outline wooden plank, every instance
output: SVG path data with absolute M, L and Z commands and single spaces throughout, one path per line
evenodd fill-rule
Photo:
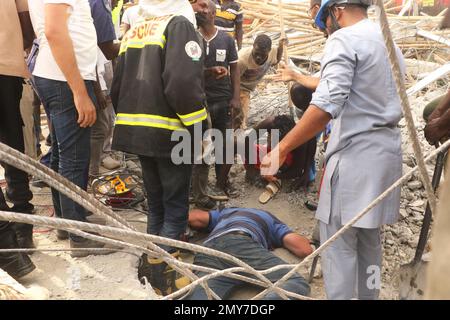
M 450 41 L 449 39 L 442 36 L 440 36 L 424 30 L 418 29 L 417 34 L 418 35 L 425 38 L 450 46 Z
M 418 82 L 412 87 L 407 90 L 407 95 L 410 96 L 418 92 L 424 88 L 447 75 L 450 71 L 450 63 L 449 63 L 431 73 L 420 81 Z

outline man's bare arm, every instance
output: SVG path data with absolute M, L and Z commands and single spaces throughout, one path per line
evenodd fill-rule
M 243 37 L 244 32 L 243 29 L 243 22 L 238 22 L 237 24 L 236 22 L 235 32 L 236 40 L 238 48 L 239 51 L 242 47 Z
M 206 211 L 201 210 L 197 209 L 195 209 L 189 212 L 188 220 L 188 223 L 191 228 L 195 230 L 203 230 L 207 228 L 209 224 L 209 218 L 210 220 L 209 213 Z
M 232 99 L 230 103 L 230 107 L 233 109 L 239 109 L 240 107 L 240 73 L 238 63 L 232 63 L 234 64 L 230 64 L 230 75 L 233 93 L 233 95 Z
M 120 43 L 116 43 L 113 41 L 109 41 L 107 42 L 106 42 L 98 44 L 99 47 L 106 58 L 106 59 L 111 61 L 115 59 L 118 56 L 120 48 Z
M 302 236 L 296 233 L 288 233 L 283 239 L 283 246 L 291 252 L 298 257 L 303 259 L 304 258 L 309 255 L 313 252 L 313 248 L 310 244 L 309 240 Z
M 75 105 L 79 115 L 78 122 L 81 127 L 90 127 L 96 122 L 96 111 L 92 101 L 88 94 L 85 83 L 79 71 L 74 51 L 72 40 L 70 36 L 67 23 L 69 16 L 68 10 L 71 6 L 64 4 L 45 4 L 45 34 L 56 62 L 63 73 L 73 93 Z
M 277 74 L 273 78 L 273 80 L 286 82 L 293 81 L 300 84 L 309 89 L 315 91 L 319 85 L 320 79 L 319 77 L 310 76 L 304 75 L 281 63 L 278 70 L 277 69 Z
M 24 12 L 20 12 L 19 15 L 18 13 L 23 36 L 24 48 L 25 50 L 31 48 L 35 35 L 31 21 L 31 19 L 28 11 Z

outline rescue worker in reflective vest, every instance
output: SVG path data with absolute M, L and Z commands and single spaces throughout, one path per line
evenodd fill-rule
M 190 182 L 192 162 L 179 164 L 171 155 L 173 149 L 180 141 L 172 141 L 172 133 L 189 132 L 192 141 L 194 137 L 194 126 L 203 126 L 207 116 L 203 79 L 204 56 L 199 37 L 196 31 L 195 15 L 189 0 L 172 0 L 166 1 L 140 0 L 141 8 L 140 13 L 145 18 L 131 28 L 123 38 L 113 83 L 111 96 L 117 115 L 113 144 L 114 149 L 138 155 L 142 166 L 143 178 L 148 200 L 149 211 L 147 227 L 147 233 L 178 240 L 184 234 L 188 220 Z M 160 259 L 151 259 L 143 255 L 138 272 L 138 278 L 146 277 L 155 290 L 163 295 L 171 293 L 174 289 L 176 276 L 175 270 Z M 174 256 L 180 255 L 174 248 L 167 246 L 160 246 Z

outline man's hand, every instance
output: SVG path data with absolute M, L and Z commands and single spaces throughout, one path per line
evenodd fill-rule
M 214 76 L 217 80 L 222 78 L 228 75 L 228 69 L 224 67 L 220 66 L 216 66 L 208 69 L 208 70 L 212 76 Z
M 445 122 L 442 118 L 436 118 L 438 119 L 433 119 L 429 121 L 424 130 L 424 133 L 427 140 L 431 145 L 435 145 L 437 143 L 443 138 L 447 137 L 449 135 L 450 131 L 450 124 Z
M 97 94 L 96 92 L 96 97 L 99 109 L 102 110 L 106 109 L 108 105 L 106 96 L 102 93 L 104 92 L 100 92 Z
M 279 180 L 273 175 L 266 175 L 268 176 L 263 176 L 264 179 L 269 182 L 274 182 Z
M 280 151 L 278 144 L 273 150 L 264 157 L 261 163 L 260 169 L 261 171 L 261 175 L 264 177 L 269 176 L 270 180 L 270 176 L 274 176 L 278 171 L 282 164 L 286 161 L 287 155 Z
M 241 108 L 240 103 L 240 99 L 237 97 L 233 97 L 235 98 L 231 99 L 230 104 L 230 109 L 233 110 L 239 110 Z
M 229 107 L 229 114 L 231 118 L 231 121 L 233 125 L 233 129 L 234 127 L 234 123 L 235 125 L 236 121 L 235 117 L 238 117 L 241 113 L 240 99 L 237 97 L 233 97 L 235 98 L 231 99 Z M 237 129 L 236 127 L 235 129 Z
M 283 63 L 280 63 L 278 68 L 277 73 L 273 78 L 273 80 L 278 81 L 287 82 L 292 81 L 296 81 L 296 76 L 295 78 L 296 72 L 287 66 Z
M 77 123 L 83 128 L 90 127 L 96 122 L 96 112 L 95 107 L 89 95 L 74 95 L 74 99 L 75 105 L 79 115 Z
M 98 71 L 97 74 L 97 80 L 98 81 L 94 82 L 94 92 L 96 97 L 97 103 L 99 109 L 102 110 L 106 109 L 107 105 L 107 101 L 105 95 L 102 90 L 100 85 L 99 80 Z
M 446 110 L 442 110 L 439 108 L 435 108 L 435 109 L 430 115 L 427 120 L 429 122 L 433 121 L 431 120 L 435 120 L 439 118 L 440 118 L 445 111 Z

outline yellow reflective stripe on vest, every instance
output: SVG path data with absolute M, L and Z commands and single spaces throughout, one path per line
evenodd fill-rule
M 189 126 L 202 121 L 206 119 L 207 117 L 207 112 L 205 108 L 201 109 L 201 110 L 188 114 L 185 115 L 177 114 L 185 126 Z
M 165 45 L 166 41 L 165 36 L 163 36 L 160 40 L 150 41 L 138 41 L 132 42 L 134 41 L 128 41 L 126 45 L 127 46 L 121 46 L 121 48 L 119 54 L 120 55 L 125 52 L 130 48 L 141 49 L 147 46 L 152 45 L 159 46 L 163 49 Z
M 118 113 L 116 119 L 116 125 L 141 126 L 158 128 L 170 130 L 174 131 L 177 130 L 186 130 L 182 123 L 179 119 L 170 118 L 156 115 L 142 114 L 132 114 Z

